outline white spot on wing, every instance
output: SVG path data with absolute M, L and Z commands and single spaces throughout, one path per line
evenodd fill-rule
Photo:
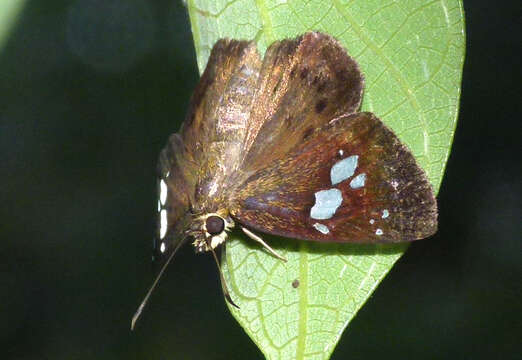
M 166 234 L 168 225 L 167 216 L 167 212 L 164 208 L 160 213 L 160 239 L 163 239 Z
M 340 156 L 343 156 L 344 152 L 341 148 L 338 152 Z
M 316 224 L 313 224 L 313 227 L 320 232 L 324 234 L 328 234 L 330 232 L 328 227 L 326 225 L 318 223 L 314 223 Z
M 380 228 L 376 230 L 375 234 L 379 236 L 381 236 L 383 233 L 382 228 L 381 230 Z
M 353 189 L 357 189 L 365 186 L 366 174 L 364 173 L 358 175 L 354 178 L 352 180 L 350 183 L 350 187 Z
M 382 213 L 382 219 L 384 219 L 388 217 L 389 215 L 389 211 L 386 209 L 384 209 Z
M 342 194 L 340 190 L 336 189 L 325 190 L 319 191 L 315 193 L 315 202 L 314 206 L 310 209 L 310 217 L 315 219 L 322 220 L 331 218 L 335 213 L 337 209 L 342 203 Z
M 332 185 L 335 185 L 347 179 L 353 175 L 357 167 L 358 159 L 358 155 L 354 155 L 338 161 L 332 166 L 330 173 Z
M 370 224 L 374 224 L 375 222 L 375 220 L 374 219 L 370 219 L 369 223 L 370 221 Z
M 160 181 L 160 199 L 161 205 L 165 205 L 165 201 L 166 203 L 168 189 L 166 184 L 164 180 L 162 178 Z
M 160 246 L 160 252 L 163 253 L 165 252 L 166 248 L 165 244 L 163 241 Z
M 161 208 L 161 204 L 159 199 L 157 202 L 157 209 L 158 207 L 157 211 L 160 212 Z

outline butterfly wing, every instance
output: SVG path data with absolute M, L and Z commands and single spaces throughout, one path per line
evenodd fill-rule
M 212 203 L 222 201 L 223 180 L 236 169 L 240 152 L 239 148 L 244 138 L 251 109 L 253 95 L 261 63 L 254 42 L 223 39 L 217 42 L 213 48 L 206 68 L 192 96 L 187 114 L 179 134 L 173 134 L 160 154 L 158 166 L 158 203 L 157 232 L 154 243 L 156 258 L 165 259 L 185 238 L 184 231 L 188 229 L 193 219 L 193 214 L 212 207 Z
M 244 160 L 244 169 L 257 169 L 273 159 L 280 158 L 296 145 L 302 137 L 340 115 L 356 112 L 360 104 L 364 80 L 357 64 L 346 52 L 340 43 L 329 35 L 313 32 L 309 32 L 295 39 L 288 39 L 273 43 L 266 51 L 261 68 L 247 133 L 243 146 Z M 265 146 L 270 143 L 276 146 Z
M 196 179 L 197 165 L 192 158 L 191 154 L 187 150 L 180 135 L 178 134 L 172 134 L 166 145 L 160 153 L 157 171 L 158 204 L 157 225 L 157 230 L 154 242 L 154 257 L 161 260 L 168 258 L 169 253 L 175 249 L 185 238 L 183 233 L 190 219 L 190 208 L 193 197 Z
M 195 203 L 196 211 L 213 208 L 214 203 L 222 201 L 221 195 L 226 180 L 238 167 L 241 154 L 241 146 L 244 140 L 250 118 L 261 61 L 254 42 L 221 39 L 214 45 L 206 68 L 193 94 L 187 115 L 180 132 L 186 147 L 192 155 L 195 162 L 199 165 L 195 190 Z
M 292 40 L 277 41 L 269 47 L 262 61 L 259 56 L 254 42 L 239 41 L 226 39 L 220 40 L 214 45 L 206 68 L 194 93 L 181 133 L 184 143 L 200 166 L 195 188 L 195 208 L 197 212 L 221 207 L 226 198 L 222 194 L 237 181 L 234 176 L 238 169 L 256 169 L 266 161 L 280 157 L 291 149 L 295 144 L 294 138 L 311 132 L 337 115 L 354 112 L 360 104 L 363 84 L 363 78 L 354 60 L 349 57 L 338 41 L 327 35 L 311 32 Z M 266 149 L 264 143 L 273 143 L 279 146 Z
M 417 164 L 412 154 L 386 126 L 371 113 L 358 113 L 339 118 L 308 136 L 297 138 L 297 145 L 285 156 L 267 164 L 263 169 L 251 173 L 231 191 L 232 204 L 230 210 L 234 219 L 247 227 L 272 234 L 307 240 L 365 243 L 410 241 L 427 237 L 436 232 L 437 220 L 436 201 L 429 183 L 423 171 Z

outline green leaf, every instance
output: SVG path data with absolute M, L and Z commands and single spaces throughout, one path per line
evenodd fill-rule
M 0 3 L 0 48 L 1 50 L 6 41 L 10 32 L 18 17 L 25 4 L 25 0 L 2 0 Z
M 262 53 L 273 40 L 296 36 L 310 30 L 318 30 L 331 34 L 342 42 L 348 51 L 360 64 L 366 79 L 366 87 L 362 109 L 374 112 L 410 147 L 428 175 L 435 189 L 439 188 L 450 149 L 457 117 L 465 42 L 462 3 L 457 0 L 310 0 L 189 0 L 188 5 L 200 72 L 204 69 L 211 47 L 220 38 L 227 37 L 257 40 Z M 344 329 L 404 251 L 407 245 L 384 246 L 321 244 L 264 236 L 275 249 L 289 259 L 288 263 L 282 263 L 236 232 L 227 243 L 227 255 L 223 265 L 227 282 L 233 298 L 242 309 L 229 308 L 234 316 L 268 359 L 328 359 Z M 296 279 L 300 282 L 296 289 L 291 285 Z

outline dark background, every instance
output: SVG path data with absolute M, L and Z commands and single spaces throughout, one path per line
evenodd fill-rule
M 161 283 L 135 332 L 129 332 L 129 320 L 154 275 L 150 257 L 156 203 L 155 170 L 157 156 L 169 134 L 177 130 L 198 77 L 188 18 L 180 1 L 108 1 L 80 2 L 50 0 L 28 1 L 0 54 L 0 237 L 0 339 L 3 359 L 262 359 L 261 354 L 226 309 L 211 256 L 195 256 L 190 246 L 182 249 Z M 342 337 L 332 359 L 493 359 L 520 358 L 521 320 L 521 211 L 520 42 L 521 11 L 519 1 L 473 1 L 466 1 L 467 49 L 459 122 L 452 151 L 439 195 L 440 229 L 433 239 L 413 244 L 374 293 Z

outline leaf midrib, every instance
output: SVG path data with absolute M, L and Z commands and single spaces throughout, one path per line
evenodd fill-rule
M 268 9 L 264 0 L 255 0 L 256 7 L 260 15 L 262 27 L 262 31 L 265 33 L 265 37 L 267 41 L 267 45 L 269 45 L 276 40 L 276 39 L 273 33 L 273 29 L 272 20 L 270 17 Z

